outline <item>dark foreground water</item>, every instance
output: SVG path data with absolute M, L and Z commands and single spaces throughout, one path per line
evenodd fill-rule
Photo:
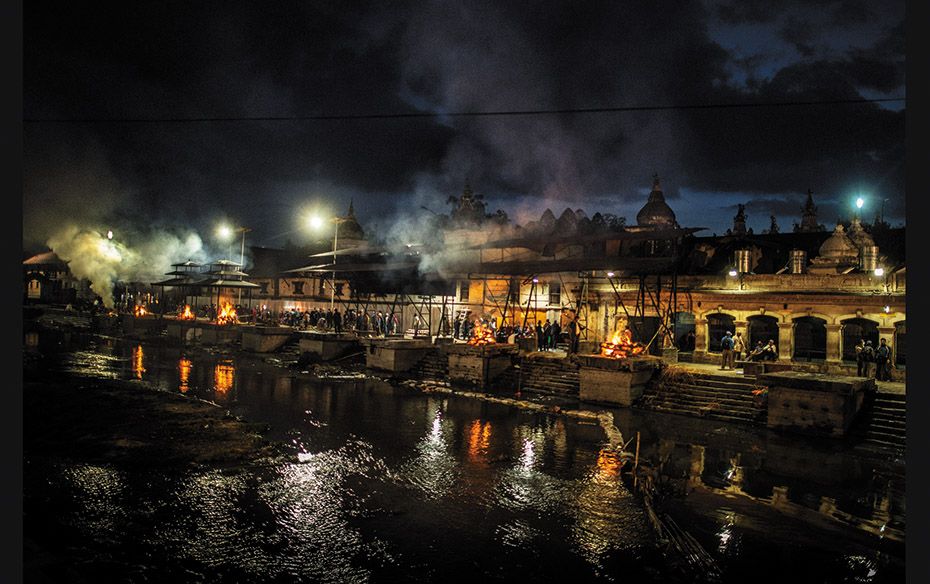
M 252 421 L 270 424 L 269 437 L 288 443 L 286 456 L 234 469 L 139 470 L 50 458 L 24 461 L 26 564 L 62 554 L 72 560 L 69 581 L 182 582 L 285 582 L 598 581 L 661 582 L 669 579 L 640 505 L 621 481 L 615 459 L 602 452 L 606 437 L 599 426 L 453 396 L 428 395 L 369 379 L 318 379 L 251 358 L 51 331 L 30 331 L 25 338 L 25 379 L 99 377 L 141 381 L 215 402 Z M 716 559 L 727 581 L 860 582 L 903 582 L 904 469 L 894 453 L 871 453 L 833 442 L 813 442 L 717 422 L 616 410 L 617 425 L 627 438 L 641 432 L 641 458 L 661 468 L 660 489 L 666 496 L 662 507 Z

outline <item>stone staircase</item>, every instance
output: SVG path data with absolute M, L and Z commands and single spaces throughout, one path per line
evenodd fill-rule
M 643 409 L 731 422 L 761 424 L 765 423 L 765 409 L 761 404 L 761 399 L 753 395 L 752 390 L 759 388 L 754 382 L 734 377 L 687 371 L 652 380 L 647 387 L 637 406 Z
M 435 350 L 430 352 L 413 367 L 406 375 L 413 379 L 439 381 L 443 381 L 448 380 L 448 356 L 440 350 Z
M 850 434 L 855 439 L 859 439 L 864 443 L 903 449 L 906 447 L 906 395 L 877 392 L 873 397 L 869 397 L 863 407 L 863 411 L 851 430 Z
M 567 357 L 559 358 L 532 354 L 521 356 L 518 361 L 519 368 L 515 367 L 508 370 L 495 380 L 493 385 L 497 387 L 515 390 L 519 387 L 522 391 L 572 398 L 579 398 L 579 365 Z

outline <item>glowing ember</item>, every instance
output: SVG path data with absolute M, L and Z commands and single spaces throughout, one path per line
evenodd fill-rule
M 601 343 L 600 355 L 620 359 L 626 358 L 640 354 L 646 350 L 646 346 L 636 342 L 632 341 L 632 333 L 628 330 L 616 332 L 610 341 Z
M 144 306 L 140 305 L 135 305 L 134 310 L 134 316 L 139 317 L 144 316 L 147 312 Z
M 236 312 L 232 305 L 228 303 L 223 303 L 222 307 L 217 317 L 217 323 L 221 325 L 233 324 L 238 323 L 238 317 Z
M 194 320 L 195 316 L 189 305 L 185 305 L 183 310 L 178 313 L 177 319 L 182 320 Z
M 472 338 L 467 341 L 467 344 L 473 346 L 483 346 L 496 343 L 493 331 L 487 326 L 479 322 L 476 323 Z

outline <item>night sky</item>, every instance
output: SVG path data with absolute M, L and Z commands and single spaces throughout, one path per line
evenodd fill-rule
M 904 101 L 847 105 L 697 109 L 519 116 L 260 121 L 190 121 L 198 119 L 508 111 L 896 98 L 904 96 L 904 2 L 740 0 L 729 2 L 672 1 L 553 3 L 427 2 L 344 3 L 340 2 L 170 3 L 125 2 L 114 7 L 87 3 L 28 2 L 24 4 L 24 248 L 37 251 L 65 227 L 138 234 L 166 228 L 182 237 L 192 229 L 209 246 L 220 218 L 252 228 L 248 243 L 276 246 L 306 241 L 298 220 L 303 208 L 343 214 L 351 197 L 361 223 L 372 234 L 385 234 L 398 218 L 448 210 L 447 197 L 460 194 L 466 179 L 489 203 L 489 212 L 501 208 L 520 223 L 535 219 L 549 206 L 557 215 L 567 207 L 620 214 L 633 224 L 658 172 L 667 199 L 683 226 L 702 226 L 721 234 L 731 225 L 737 203 L 746 203 L 750 227 L 761 232 L 775 213 L 783 231 L 790 231 L 810 187 L 825 225 L 848 217 L 855 195 L 866 196 L 865 218 L 871 220 L 884 198 L 887 222 L 904 222 Z M 124 123 L 125 119 L 164 120 L 151 123 Z

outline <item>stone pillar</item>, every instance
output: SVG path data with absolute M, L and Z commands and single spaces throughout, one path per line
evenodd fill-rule
M 707 353 L 708 340 L 707 336 L 708 334 L 707 319 L 695 319 L 695 346 L 694 353 L 697 354 L 703 355 Z
M 793 344 L 794 322 L 778 322 L 778 361 L 791 361 L 793 353 Z
M 840 364 L 842 352 L 841 347 L 841 324 L 826 324 L 826 361 L 836 364 Z

